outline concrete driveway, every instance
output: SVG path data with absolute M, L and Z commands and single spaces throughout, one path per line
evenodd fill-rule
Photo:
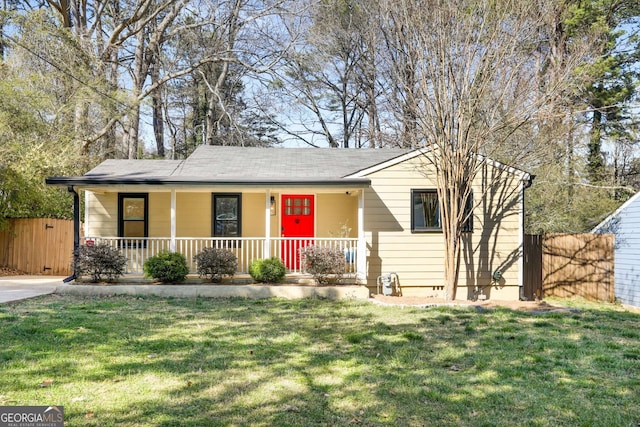
M 57 286 L 62 284 L 63 276 L 8 276 L 6 277 L 0 277 L 0 303 L 4 303 L 53 293 L 56 290 Z

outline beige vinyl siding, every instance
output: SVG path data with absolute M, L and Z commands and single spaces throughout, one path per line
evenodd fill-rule
M 148 237 L 165 237 L 170 236 L 171 230 L 171 193 L 164 193 L 150 192 L 148 195 Z
M 191 193 L 177 192 L 176 197 L 177 210 L 176 215 L 176 233 L 178 237 L 210 237 L 212 233 L 212 194 L 220 194 L 224 192 L 205 192 Z M 242 237 L 263 237 L 265 228 L 264 222 L 265 202 L 265 195 L 258 193 L 242 193 Z M 273 218 L 272 219 L 272 228 L 274 227 Z
M 354 196 L 344 193 L 334 194 L 325 194 L 324 193 L 316 195 L 316 236 L 321 237 L 357 237 L 357 220 L 358 198 Z M 344 225 L 350 229 L 349 235 L 342 235 L 342 226 Z
M 265 233 L 265 207 L 266 205 L 265 194 L 253 193 L 244 193 L 242 196 L 242 233 L 243 237 L 262 237 Z
M 88 216 L 89 224 L 89 234 L 92 236 L 105 237 L 113 237 L 118 235 L 118 192 L 108 193 L 98 193 L 88 192 L 88 200 L 90 208 Z M 148 221 L 149 219 L 148 229 L 149 237 L 166 237 L 170 235 L 170 193 L 148 193 Z
M 88 236 L 105 237 L 110 237 L 117 236 L 118 218 L 117 210 L 118 202 L 118 198 L 117 193 L 106 193 L 100 194 L 91 192 L 87 192 L 88 204 L 90 208 L 87 216 L 88 222 Z
M 441 232 L 411 233 L 411 189 L 436 189 L 432 174 L 425 173 L 419 157 L 370 174 L 371 187 L 365 191 L 365 233 L 368 247 L 367 262 L 367 284 L 375 290 L 377 276 L 391 272 L 397 272 L 404 295 L 443 296 L 441 289 L 444 285 L 444 247 L 443 236 Z M 474 207 L 473 232 L 463 234 L 462 262 L 457 298 L 469 298 L 477 285 L 483 288 L 483 293 L 495 299 L 503 298 L 518 299 L 519 275 L 520 228 L 519 203 L 521 184 L 517 176 L 503 172 L 501 176 L 503 184 L 490 191 L 484 191 L 485 186 L 479 178 L 473 183 Z M 503 270 L 503 279 L 496 287 L 492 282 L 492 273 L 498 269 Z M 488 167 L 489 175 L 496 174 L 497 170 Z
M 208 192 L 187 192 L 177 191 L 176 196 L 176 237 L 210 237 L 212 226 L 211 218 L 212 210 L 212 194 L 216 191 Z M 101 237 L 112 237 L 117 236 L 118 224 L 118 190 L 112 192 L 96 193 L 88 191 L 89 213 L 88 211 L 89 230 L 91 235 Z M 266 202 L 265 193 L 242 193 L 242 231 L 243 237 L 264 237 L 265 223 L 264 218 Z M 171 192 L 150 191 L 148 195 L 149 223 L 149 237 L 169 237 L 171 232 L 170 216 L 171 202 Z M 275 237 L 280 235 L 279 230 L 280 207 L 276 205 L 276 215 L 271 216 L 271 234 Z M 279 194 L 272 194 L 278 200 Z M 340 218 L 347 216 L 341 213 Z M 340 197 L 347 197 L 341 194 Z
M 280 218 L 280 208 L 281 210 L 280 202 L 281 198 L 279 193 L 274 193 L 273 192 L 269 195 L 274 198 L 276 205 L 276 210 L 275 215 L 271 215 L 270 220 L 270 237 L 280 237 L 281 234 L 279 222 Z
M 177 237 L 210 237 L 212 228 L 211 215 L 212 204 L 211 193 L 199 192 L 176 192 L 176 233 Z

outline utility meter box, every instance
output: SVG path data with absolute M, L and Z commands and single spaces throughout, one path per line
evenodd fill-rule
M 378 293 L 382 292 L 383 295 L 388 296 L 396 294 L 399 294 L 399 288 L 398 277 L 396 273 L 390 273 L 382 275 L 377 278 Z

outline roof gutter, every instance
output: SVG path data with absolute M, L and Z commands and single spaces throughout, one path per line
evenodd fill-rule
M 364 188 L 370 186 L 371 181 L 367 178 L 328 179 L 310 180 L 263 180 L 259 181 L 246 179 L 214 180 L 202 180 L 155 178 L 122 178 L 92 177 L 82 176 L 80 177 L 50 177 L 45 180 L 46 184 L 57 186 L 99 186 L 132 185 L 181 186 L 187 187 L 198 186 L 246 186 L 270 188 L 279 186 L 294 187 L 328 187 L 345 188 L 360 187 Z
M 531 187 L 535 178 L 536 178 L 536 175 L 528 174 L 527 175 L 523 180 L 524 184 L 523 190 L 525 190 Z

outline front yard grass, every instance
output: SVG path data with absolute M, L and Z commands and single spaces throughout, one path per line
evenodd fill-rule
M 622 311 L 611 305 L 584 304 L 578 312 L 531 313 L 504 309 L 382 307 L 363 302 L 310 300 L 176 299 L 119 297 L 89 298 L 51 296 L 0 306 L 0 405 L 64 405 L 66 426 L 307 426 L 311 425 L 416 426 L 637 426 L 640 421 L 640 314 Z

